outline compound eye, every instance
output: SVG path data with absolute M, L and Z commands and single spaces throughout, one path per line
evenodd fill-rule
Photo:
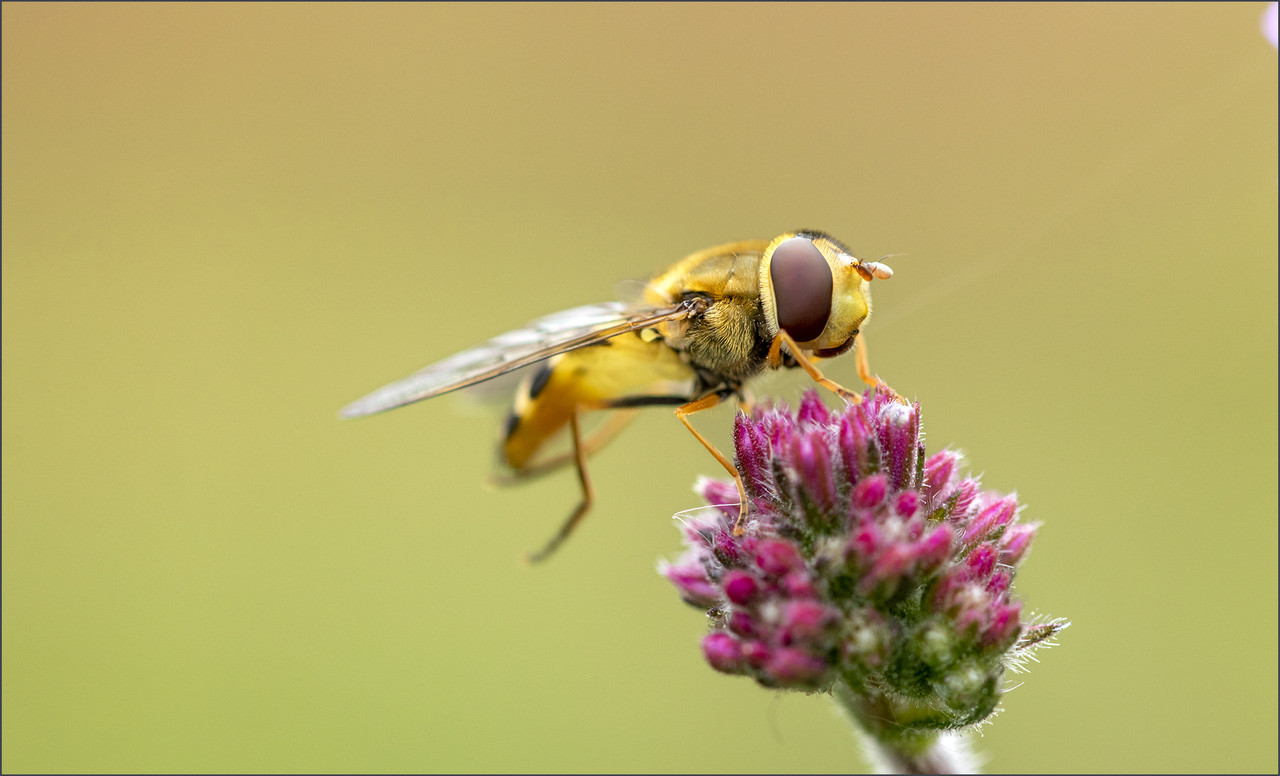
M 816 339 L 824 329 L 831 313 L 833 282 L 831 270 L 822 253 L 811 240 L 801 237 L 794 237 L 780 243 L 774 250 L 770 263 L 770 269 L 779 326 L 798 342 L 806 342 Z

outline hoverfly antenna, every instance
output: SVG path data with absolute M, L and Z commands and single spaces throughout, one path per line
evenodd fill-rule
M 876 279 L 887 280 L 893 276 L 893 271 L 888 265 L 878 262 L 868 262 L 863 264 Z
M 859 260 L 857 264 L 854 265 L 854 269 L 860 277 L 867 281 L 871 281 L 874 277 L 876 279 L 887 280 L 893 276 L 893 271 L 888 265 L 878 262 L 863 261 Z
M 883 256 L 878 260 L 873 262 L 860 262 L 860 266 L 867 271 L 858 273 L 869 281 L 873 277 L 877 279 L 886 280 L 893 276 L 893 271 L 888 265 L 883 263 L 885 259 L 892 258 L 896 256 L 904 256 L 907 254 L 900 253 L 896 254 L 887 254 Z

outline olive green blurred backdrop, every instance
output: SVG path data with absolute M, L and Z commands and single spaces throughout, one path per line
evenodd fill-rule
M 614 297 L 616 285 L 711 244 L 809 226 L 834 232 L 868 258 L 894 253 L 895 279 L 877 284 L 869 344 L 874 370 L 923 404 L 930 446 L 959 445 L 989 487 L 1017 491 L 1043 529 L 1017 586 L 1031 608 L 1075 621 L 976 741 L 993 771 L 1274 771 L 1277 766 L 1277 54 L 1257 29 L 1264 5 L 63 5 L 3 5 L 3 766 L 9 771 L 849 771 L 867 766 L 828 698 L 777 694 L 706 668 L 697 648 L 705 623 L 653 569 L 680 546 L 671 513 L 697 505 L 692 480 L 719 469 L 666 410 L 651 411 L 594 462 L 598 508 L 552 563 L 528 569 L 517 558 L 549 537 L 576 497 L 569 473 L 513 490 L 486 489 L 497 417 L 449 397 L 362 421 L 337 421 L 339 406 L 426 363 L 550 311 Z M 727 407 L 697 418 L 723 444 L 732 415 Z M 787 376 L 765 387 L 794 399 L 805 381 Z M 856 381 L 849 360 L 831 368 L 838 380 Z

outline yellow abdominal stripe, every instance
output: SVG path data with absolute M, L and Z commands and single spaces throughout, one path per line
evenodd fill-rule
M 632 395 L 670 393 L 670 382 L 687 383 L 694 374 L 676 352 L 660 341 L 646 342 L 637 334 L 626 334 L 597 345 L 561 354 L 539 365 L 518 391 L 511 418 L 500 447 L 501 456 L 505 464 L 518 471 L 528 466 L 543 445 L 568 424 L 571 414 L 580 406 L 588 410 L 610 400 Z

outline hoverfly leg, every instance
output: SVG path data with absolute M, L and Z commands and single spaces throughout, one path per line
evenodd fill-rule
M 744 531 L 744 525 L 748 507 L 748 501 L 740 474 L 735 465 L 697 430 L 688 419 L 688 415 L 717 406 L 723 398 L 717 393 L 712 393 L 682 405 L 675 410 L 676 416 L 697 439 L 732 476 L 739 495 L 739 514 L 733 530 L 735 536 L 741 536 Z
M 890 391 L 898 402 L 904 404 L 910 403 L 886 383 L 870 372 L 865 335 L 857 334 L 854 345 L 856 367 L 860 379 L 869 386 L 875 388 L 884 388 Z
M 865 336 L 860 334 L 856 336 L 854 346 L 856 367 L 859 378 L 867 385 L 873 387 L 878 387 L 883 384 L 879 378 L 871 374 L 870 369 Z
M 818 384 L 834 393 L 851 404 L 859 404 L 862 396 L 845 388 L 838 383 L 826 377 L 803 352 L 796 344 L 792 337 L 784 330 L 780 330 L 772 342 L 769 353 L 769 365 L 775 368 L 782 363 L 781 346 L 785 344 L 789 352 L 799 366 Z M 860 375 L 866 364 L 859 364 Z M 860 334 L 857 340 L 861 340 Z
M 582 490 L 582 500 L 562 525 L 558 531 L 542 549 L 525 557 L 529 563 L 540 563 L 557 550 L 588 512 L 594 500 L 594 493 L 586 469 L 585 461 L 587 452 L 581 438 L 578 419 L 578 411 L 576 408 L 570 415 L 570 430 L 573 448 L 573 457 Z

